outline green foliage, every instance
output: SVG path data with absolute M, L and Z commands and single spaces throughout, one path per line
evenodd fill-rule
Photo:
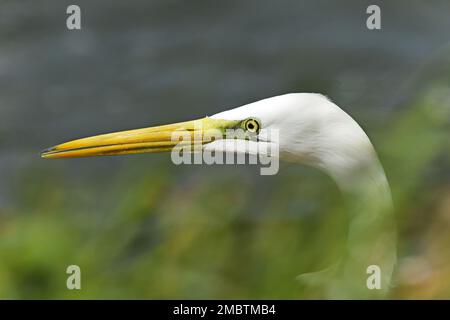
M 280 298 L 309 298 L 308 293 L 296 279 L 299 274 L 320 270 L 332 264 L 340 257 L 346 238 L 346 218 L 340 194 L 329 178 L 312 169 L 289 165 L 284 167 L 278 176 L 267 178 L 254 176 L 249 168 L 229 167 L 198 168 L 173 166 L 166 156 L 150 160 L 127 158 L 120 169 L 103 180 L 87 185 L 84 181 L 70 180 L 70 166 L 41 164 L 22 171 L 14 187 L 16 198 L 14 203 L 0 212 L 0 297 L 5 298 Z M 434 106 L 426 94 L 411 104 L 411 108 L 401 112 L 388 125 L 389 129 L 376 139 L 393 190 L 400 237 L 399 279 L 393 293 L 393 298 L 414 297 L 414 285 L 410 288 L 408 269 L 403 270 L 402 259 L 411 255 L 432 265 L 433 261 L 428 258 L 428 241 L 438 247 L 448 245 L 448 238 L 429 239 L 428 231 L 444 209 L 448 219 L 448 208 L 439 209 L 437 204 L 449 200 L 449 186 L 442 179 L 428 179 L 439 161 L 448 164 L 448 122 L 429 115 Z M 72 264 L 80 265 L 82 272 L 82 290 L 69 291 L 66 287 L 66 267 Z M 448 297 L 450 292 L 443 286 L 433 290 L 429 297 Z M 433 272 L 418 288 L 435 285 Z M 424 223 L 418 227 L 414 219 L 421 219 Z M 450 278 L 448 268 L 445 277 Z

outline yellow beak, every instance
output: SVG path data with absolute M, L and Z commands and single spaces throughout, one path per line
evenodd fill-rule
M 44 158 L 66 158 L 96 156 L 117 155 L 143 153 L 155 153 L 171 151 L 175 146 L 191 146 L 192 151 L 205 144 L 224 137 L 226 129 L 236 128 L 242 121 L 231 121 L 227 120 L 213 119 L 207 117 L 202 119 L 172 124 L 106 134 L 75 140 L 61 144 L 43 151 L 41 155 Z

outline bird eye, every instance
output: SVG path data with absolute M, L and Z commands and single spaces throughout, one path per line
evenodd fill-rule
M 245 130 L 251 133 L 259 133 L 261 127 L 259 121 L 255 119 L 251 118 L 245 120 L 243 125 Z

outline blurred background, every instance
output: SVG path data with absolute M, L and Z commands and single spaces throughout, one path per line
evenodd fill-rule
M 50 1 L 2 0 L 0 10 L 0 298 L 208 298 L 266 298 L 285 299 L 312 298 L 294 279 L 301 273 L 320 270 L 334 261 L 346 238 L 346 217 L 341 194 L 331 179 L 315 169 L 282 163 L 278 176 L 260 176 L 258 166 L 173 166 L 169 154 L 60 160 L 54 161 L 40 159 L 40 151 L 57 143 L 89 135 L 197 118 L 268 97 L 289 92 L 319 92 L 327 95 L 362 124 L 378 151 L 392 188 L 399 234 L 399 258 L 391 298 L 450 299 L 450 125 L 450 1 L 302 1 L 298 0 L 158 1 Z M 66 7 L 72 3 L 81 6 L 82 31 L 69 31 L 66 27 Z M 373 31 L 366 29 L 367 5 L 380 4 L 382 29 Z M 73 264 L 80 265 L 82 290 L 66 289 L 66 267 Z

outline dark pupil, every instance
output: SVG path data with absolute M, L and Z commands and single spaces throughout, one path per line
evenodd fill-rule
M 249 123 L 248 126 L 249 129 L 254 129 L 254 124 L 253 123 Z

